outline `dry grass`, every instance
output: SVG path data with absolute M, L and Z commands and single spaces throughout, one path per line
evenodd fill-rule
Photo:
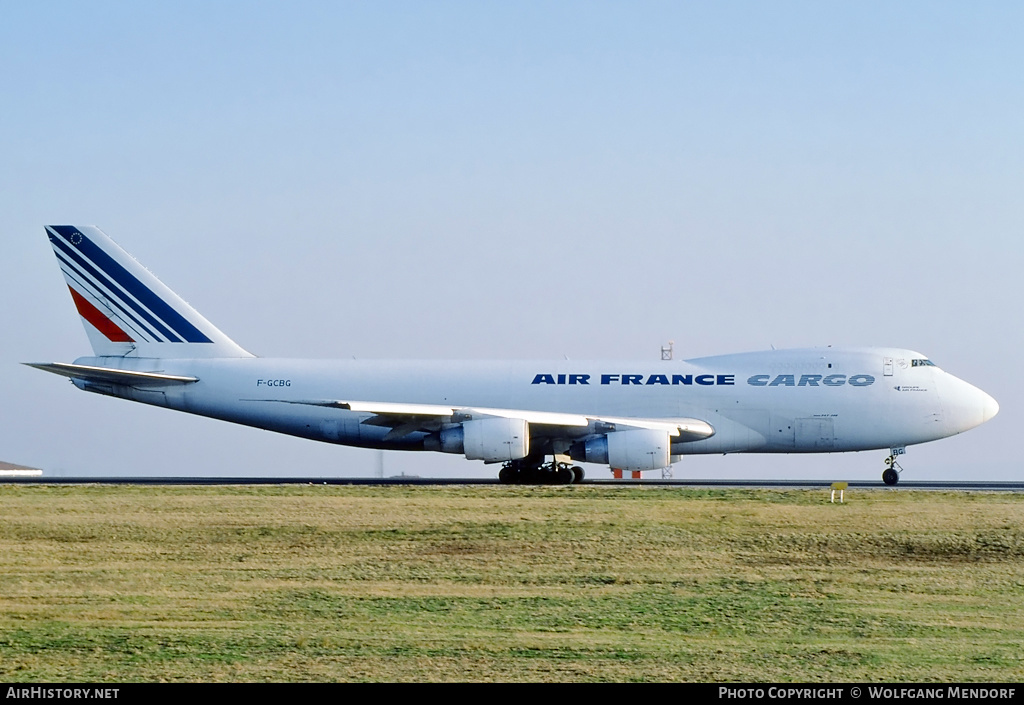
M 828 504 L 826 492 L 576 487 L 173 487 L 0 485 L 0 681 L 355 681 L 686 681 L 945 680 L 1020 681 L 1024 672 L 1024 497 L 1016 494 L 854 491 L 845 505 Z

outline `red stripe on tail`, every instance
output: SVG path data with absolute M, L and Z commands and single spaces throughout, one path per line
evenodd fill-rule
M 135 342 L 131 337 L 81 295 L 73 288 L 69 286 L 76 307 L 81 316 L 104 335 L 112 342 Z

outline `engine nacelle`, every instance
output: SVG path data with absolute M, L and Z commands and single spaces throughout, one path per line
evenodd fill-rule
M 670 444 L 669 434 L 664 431 L 643 429 L 610 432 L 604 436 L 587 440 L 583 446 L 582 457 L 576 458 L 588 462 L 609 464 L 612 468 L 628 471 L 639 471 L 660 469 L 671 465 Z
M 452 453 L 464 453 L 468 460 L 483 460 L 487 462 L 501 462 L 525 458 L 529 453 L 529 434 L 528 423 L 521 419 L 499 418 L 490 418 L 465 421 L 459 426 L 441 430 L 435 443 L 425 442 L 426 449 Z

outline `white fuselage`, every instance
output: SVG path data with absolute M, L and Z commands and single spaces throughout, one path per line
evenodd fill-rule
M 734 354 L 683 361 L 415 361 L 307 360 L 252 358 L 220 359 L 82 358 L 75 363 L 197 377 L 199 382 L 157 389 L 74 381 L 83 389 L 311 439 L 355 446 L 415 450 L 423 449 L 425 432 L 386 440 L 389 428 L 364 423 L 373 415 L 308 403 L 335 399 L 543 411 L 596 416 L 704 419 L 715 431 L 710 438 L 671 445 L 673 454 L 752 452 L 838 452 L 901 447 L 951 436 L 979 425 L 996 413 L 997 403 L 986 393 L 924 361 L 924 356 L 911 350 L 872 348 L 850 349 L 823 348 Z

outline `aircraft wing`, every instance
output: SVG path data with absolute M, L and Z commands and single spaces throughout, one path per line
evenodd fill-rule
M 561 435 L 567 431 L 569 435 L 582 437 L 590 434 L 632 429 L 647 429 L 664 431 L 681 442 L 702 440 L 715 434 L 714 428 L 705 421 L 693 418 L 669 418 L 661 419 L 597 416 L 541 411 L 488 408 L 468 408 L 439 405 L 333 400 L 306 400 L 294 401 L 272 400 L 287 403 L 320 406 L 373 414 L 363 424 L 393 428 L 388 435 L 389 440 L 420 431 L 430 432 L 439 430 L 443 425 L 484 418 L 508 418 L 525 420 L 542 435 Z
M 54 362 L 56 363 L 23 363 L 28 366 L 45 371 L 75 379 L 98 383 L 123 385 L 136 387 L 145 386 L 165 386 L 177 384 L 185 384 L 197 382 L 199 378 L 188 376 L 169 375 L 156 372 L 145 372 Z

